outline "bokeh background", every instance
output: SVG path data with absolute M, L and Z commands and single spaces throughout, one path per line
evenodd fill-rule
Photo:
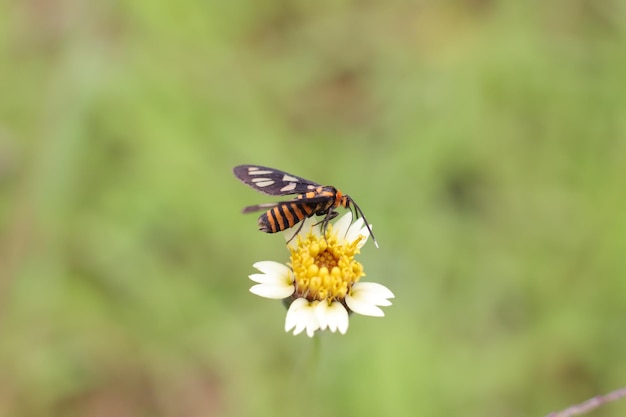
M 8 416 L 422 416 L 540 416 L 626 384 L 626 2 L 618 0 L 499 1 L 495 0 L 401 1 L 147 1 L 24 0 L 0 2 L 0 416 Z M 324 334 L 316 340 L 284 333 L 284 306 L 249 294 L 251 265 L 258 260 L 288 261 L 282 237 L 256 231 L 256 215 L 241 215 L 242 206 L 274 200 L 240 184 L 232 174 L 232 167 L 246 162 L 271 166 L 342 189 L 359 203 L 374 226 L 381 248 L 368 244 L 360 256 L 368 278 L 392 289 L 397 296 L 384 319 L 353 315 L 347 336 Z M 593 416 L 626 416 L 626 400 L 602 407 Z

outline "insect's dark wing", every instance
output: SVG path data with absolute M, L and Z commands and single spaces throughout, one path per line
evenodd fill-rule
M 244 183 L 259 191 L 269 195 L 278 195 L 301 194 L 314 190 L 319 184 L 303 178 L 275 169 L 262 166 L 252 165 L 240 165 L 233 169 L 234 174 Z
M 262 210 L 266 210 L 270 208 L 272 208 L 278 205 L 280 203 L 264 203 L 266 204 L 261 204 L 249 206 L 245 207 L 242 211 L 242 213 L 249 213 L 258 211 Z

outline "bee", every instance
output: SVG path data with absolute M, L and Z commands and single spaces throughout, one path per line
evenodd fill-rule
M 287 201 L 261 204 L 245 207 L 242 213 L 247 213 L 266 210 L 258 219 L 258 225 L 260 230 L 267 233 L 274 233 L 288 229 L 300 223 L 297 233 L 302 227 L 304 219 L 314 216 L 324 216 L 321 222 L 324 234 L 330 220 L 338 215 L 337 208 L 342 207 L 350 210 L 354 209 L 356 217 L 363 217 L 367 229 L 377 248 L 378 244 L 361 209 L 350 196 L 344 194 L 332 186 L 324 186 L 309 180 L 276 169 L 255 165 L 240 165 L 233 169 L 234 175 L 247 185 L 265 194 L 276 196 L 296 195 L 294 199 Z

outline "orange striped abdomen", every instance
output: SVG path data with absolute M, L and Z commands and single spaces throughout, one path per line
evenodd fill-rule
M 334 207 L 341 205 L 343 197 L 341 193 L 332 186 L 320 186 L 314 190 L 297 196 L 295 200 L 280 203 L 266 211 L 258 220 L 258 225 L 261 231 L 268 233 L 274 233 L 285 230 L 297 224 L 307 218 L 316 215 L 326 215 Z
M 274 233 L 285 230 L 295 225 L 306 218 L 314 215 L 317 210 L 317 204 L 304 204 L 301 202 L 284 202 L 270 209 L 259 217 L 258 222 L 259 229 L 267 233 Z

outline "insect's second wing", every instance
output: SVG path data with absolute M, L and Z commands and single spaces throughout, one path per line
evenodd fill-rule
M 314 190 L 320 185 L 311 181 L 276 169 L 254 165 L 240 165 L 233 169 L 234 174 L 244 183 L 259 191 L 269 195 L 278 195 L 301 194 Z
M 308 206 L 303 209 L 308 216 L 310 214 L 309 208 L 315 208 L 315 214 L 323 208 L 328 208 L 329 204 L 333 200 L 326 196 L 316 196 L 318 197 L 304 198 L 302 199 L 298 198 L 289 201 L 268 203 L 264 203 L 245 207 L 242 211 L 243 214 L 270 209 L 277 206 L 286 207 L 293 207 L 296 211 L 302 206 Z

